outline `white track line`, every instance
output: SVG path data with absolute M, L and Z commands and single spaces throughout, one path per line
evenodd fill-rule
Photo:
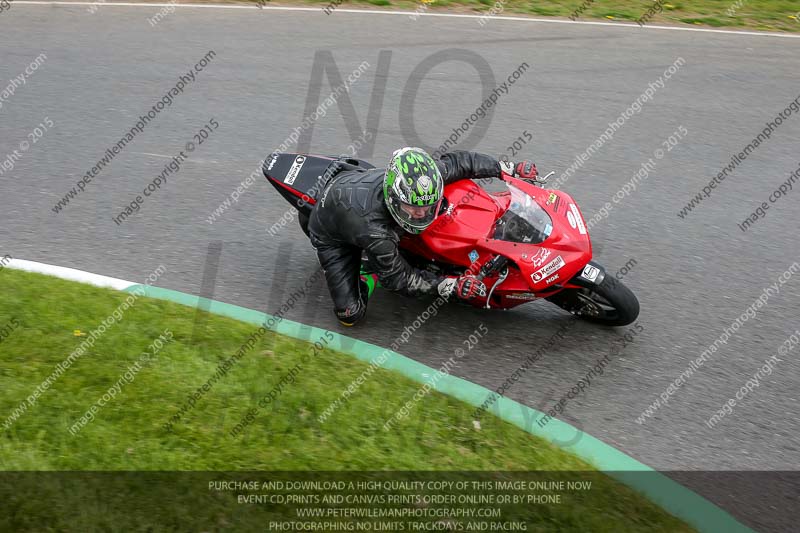
M 5 267 L 21 270 L 49 275 L 68 280 L 94 285 L 100 287 L 108 287 L 119 290 L 124 290 L 131 286 L 136 285 L 136 283 L 115 278 L 100 275 L 80 270 L 53 265 L 19 259 L 12 259 Z
M 759 32 L 671 26 L 645 25 L 640 28 L 639 24 L 593 21 L 574 21 L 570 20 L 504 16 L 492 16 L 491 20 L 515 21 L 560 24 L 570 24 L 604 26 L 642 30 L 663 30 L 726 34 L 800 39 L 800 34 Z M 15 0 L 12 5 L 69 5 L 105 7 L 163 7 L 184 8 L 215 9 L 257 9 L 263 11 L 273 11 L 322 12 L 322 7 L 301 7 L 273 6 L 259 7 L 255 5 L 193 4 L 113 2 L 106 3 L 88 2 L 38 1 L 34 0 Z M 341 13 L 416 16 L 479 19 L 486 15 L 455 14 L 451 13 L 420 13 L 408 11 L 399 11 L 337 8 L 334 12 Z

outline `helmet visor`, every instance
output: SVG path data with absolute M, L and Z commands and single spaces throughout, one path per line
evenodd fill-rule
M 419 231 L 426 229 L 434 220 L 438 211 L 441 202 L 441 198 L 435 204 L 423 206 L 408 204 L 399 200 L 395 201 L 395 211 L 398 217 L 409 226 Z

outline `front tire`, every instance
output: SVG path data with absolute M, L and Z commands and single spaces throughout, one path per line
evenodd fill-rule
M 614 327 L 626 326 L 634 322 L 638 317 L 640 308 L 638 300 L 631 290 L 620 281 L 610 276 L 606 276 L 601 283 L 590 288 L 572 289 L 566 289 L 546 299 L 551 302 L 583 319 L 591 322 Z

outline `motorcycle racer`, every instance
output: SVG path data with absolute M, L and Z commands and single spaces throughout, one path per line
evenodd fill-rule
M 333 176 L 325 186 L 312 210 L 308 223 L 309 236 L 323 268 L 336 315 L 341 324 L 350 327 L 365 316 L 368 300 L 378 281 L 383 287 L 408 296 L 421 296 L 437 294 L 447 298 L 454 293 L 463 300 L 485 295 L 485 286 L 474 275 L 442 276 L 412 267 L 398 252 L 401 231 L 417 234 L 426 229 L 438 215 L 443 196 L 444 186 L 462 179 L 500 177 L 504 174 L 535 180 L 538 171 L 530 160 L 519 163 L 502 162 L 491 156 L 465 151 L 455 151 L 443 154 L 439 160 L 435 160 L 421 148 L 407 147 L 395 151 L 386 169 L 343 171 Z M 375 272 L 367 274 L 361 274 L 362 253 L 366 255 Z

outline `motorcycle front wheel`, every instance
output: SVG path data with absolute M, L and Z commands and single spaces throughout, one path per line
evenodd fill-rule
M 634 293 L 620 281 L 610 276 L 606 276 L 601 283 L 590 288 L 566 289 L 546 299 L 565 310 L 588 321 L 608 326 L 616 327 L 629 325 L 637 319 L 639 312 L 639 302 Z

